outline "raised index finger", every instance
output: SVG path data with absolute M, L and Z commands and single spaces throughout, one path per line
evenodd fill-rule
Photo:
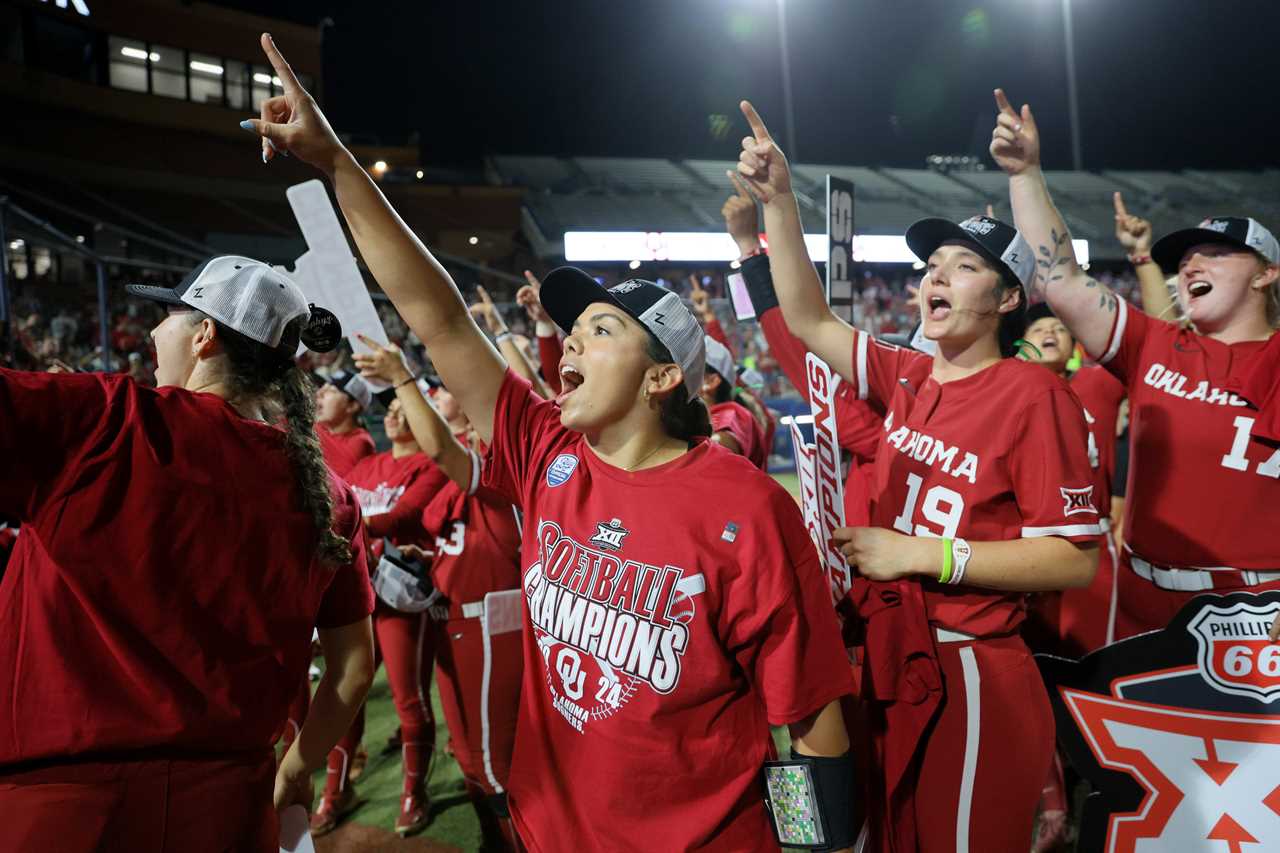
M 1000 87 L 994 90 L 995 101 L 1000 112 L 1008 114 L 1017 118 L 1017 112 L 1013 109 L 1004 92 Z
M 740 109 L 746 118 L 757 141 L 766 141 L 771 140 L 771 136 L 766 126 L 754 108 L 749 101 L 744 100 L 740 102 Z
M 286 93 L 295 95 L 306 94 L 288 63 L 275 45 L 269 33 L 263 33 L 261 37 L 261 43 L 269 61 L 281 81 L 282 87 Z
M 1128 214 L 1120 192 L 1117 191 L 1113 193 L 1113 197 L 1115 212 L 1118 217 L 1127 217 Z

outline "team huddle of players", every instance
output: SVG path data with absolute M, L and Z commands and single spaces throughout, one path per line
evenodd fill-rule
M 116 428 L 78 436 L 33 414 L 0 426 L 0 453 L 39 432 L 49 452 L 32 452 L 0 491 L 0 511 L 25 520 L 1 602 L 22 616 L 0 644 L 0 698 L 22 718 L 0 732 L 0 799 L 27 815 L 1 839 L 47 839 L 54 808 L 40 784 L 96 775 L 118 785 L 162 759 L 167 779 L 200 780 L 202 830 L 259 850 L 263 759 L 223 765 L 282 731 L 289 745 L 274 778 L 274 806 L 312 805 L 309 774 L 327 761 L 326 785 L 312 813 L 313 832 L 329 831 L 353 805 L 362 752 L 360 707 L 375 652 L 385 662 L 399 721 L 405 789 L 396 830 L 410 834 L 430 820 L 425 787 L 435 735 L 428 694 L 434 659 L 452 745 L 491 846 L 525 849 L 775 850 L 781 842 L 866 850 L 1025 851 L 1039 812 L 1047 845 L 1066 808 L 1048 698 L 1028 646 L 1075 654 L 1163 625 L 1197 592 L 1280 589 L 1280 560 L 1254 514 L 1280 496 L 1280 244 L 1254 219 L 1220 216 L 1150 243 L 1150 229 L 1117 205 L 1117 224 L 1143 277 L 1176 275 L 1178 323 L 1140 312 L 1081 270 L 1041 172 L 1035 116 L 997 93 L 991 156 L 1008 175 L 1013 224 L 989 216 L 915 222 L 905 239 L 927 270 L 916 297 L 921 319 L 916 348 L 877 340 L 833 315 L 807 252 L 787 159 L 752 106 L 725 215 L 758 320 L 773 354 L 803 394 L 806 355 L 820 356 L 842 379 L 835 397 L 839 439 L 850 459 L 838 546 L 853 569 L 852 587 L 836 601 L 795 501 L 762 470 L 774 423 L 739 376 L 710 308 L 641 279 L 606 288 L 578 269 L 558 268 L 519 294 L 538 331 L 539 372 L 486 301 L 474 310 L 335 135 L 268 36 L 262 42 L 285 90 L 244 126 L 260 136 L 265 161 L 286 152 L 326 175 L 366 266 L 425 347 L 444 387 L 423 387 L 395 350 L 365 340 L 355 374 L 332 375 L 316 396 L 314 426 L 289 360 L 299 344 L 331 349 L 321 311 L 247 259 L 215 259 L 175 289 L 134 289 L 171 307 L 155 334 L 162 389 L 144 392 L 126 381 L 0 373 L 0 406 L 85 409 Z M 276 453 L 250 480 L 292 514 L 249 499 L 238 512 L 207 498 L 209 462 L 185 432 L 216 437 L 220 465 Z M 193 542 L 212 554 L 204 579 L 123 594 L 118 579 L 85 568 L 110 553 L 140 578 Z M 174 634 L 217 635 L 208 617 L 244 582 L 234 601 L 247 615 L 285 599 L 289 612 L 252 622 L 242 645 L 192 645 Z M 98 671 L 60 661 L 57 690 L 32 687 L 30 649 L 82 644 Z M 262 579 L 239 580 L 232 551 L 264 538 L 256 513 L 272 513 L 278 540 Z M 78 795 L 98 832 L 146 832 L 155 809 L 124 817 L 93 788 Z M 381 390 L 390 449 L 378 454 L 359 422 L 375 386 Z M 305 633 L 316 624 L 329 666 L 313 698 L 305 678 Z M 1116 425 L 1126 399 L 1131 427 L 1126 485 L 1117 482 Z M 104 539 L 133 515 L 156 520 L 146 544 Z M 117 499 L 124 470 L 149 473 L 147 497 Z M 94 614 L 56 640 L 51 605 Z M 200 671 L 163 671 L 174 648 L 211 664 Z M 286 439 L 256 407 L 254 393 L 284 409 Z M 169 784 L 168 815 L 191 808 L 180 782 Z M 778 759 L 769 727 L 789 728 L 791 755 Z M 1112 526 L 1112 494 L 1125 494 L 1120 548 Z M 287 543 L 312 543 L 314 558 L 281 553 Z M 270 473 L 300 483 L 295 492 L 267 486 Z M 156 517 L 156 495 L 174 509 L 167 527 Z M 1095 365 L 1067 370 L 1078 345 Z M 138 674 L 160 671 L 141 702 Z M 181 485 L 160 464 L 183 460 Z

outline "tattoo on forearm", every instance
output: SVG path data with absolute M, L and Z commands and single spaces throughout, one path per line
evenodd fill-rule
M 1052 228 L 1050 234 L 1052 246 L 1043 244 L 1038 245 L 1039 256 L 1037 263 L 1035 282 L 1043 293 L 1046 289 L 1049 283 L 1062 280 L 1066 274 L 1062 267 L 1072 260 L 1069 231 L 1059 233 L 1056 228 Z

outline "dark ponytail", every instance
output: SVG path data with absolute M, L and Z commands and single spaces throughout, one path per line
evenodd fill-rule
M 352 558 L 351 543 L 332 529 L 333 501 L 330 478 L 315 431 L 314 389 L 307 374 L 298 367 L 293 358 L 302 334 L 302 320 L 296 320 L 286 326 L 280 346 L 271 349 L 221 324 L 217 324 L 217 337 L 232 367 L 228 381 L 234 397 L 261 398 L 266 404 L 280 407 L 285 423 L 285 447 L 304 506 L 319 533 L 316 555 L 323 564 L 333 567 L 349 562 Z M 193 323 L 208 317 L 198 312 L 192 312 Z
M 696 437 L 710 437 L 712 431 L 709 412 L 700 397 L 694 396 L 691 400 L 687 387 L 682 383 L 663 399 L 660 405 L 660 422 L 665 433 L 675 438 L 690 441 Z M 657 364 L 674 363 L 674 359 L 667 347 L 649 332 L 647 354 Z
M 1026 291 L 1018 281 L 1007 274 L 1002 274 L 996 292 L 997 305 L 1009 289 L 1018 289 L 1020 293 L 1019 303 L 1015 309 L 1000 317 L 998 329 L 998 339 L 1001 356 L 1007 358 L 1017 355 L 1027 328 L 1027 313 L 1028 309 Z

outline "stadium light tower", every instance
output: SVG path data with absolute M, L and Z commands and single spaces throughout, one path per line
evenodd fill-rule
M 796 144 L 793 98 L 786 20 L 786 0 L 777 0 L 779 42 L 784 93 L 784 106 L 786 133 L 786 153 L 789 161 L 793 163 L 800 162 Z
M 1075 61 L 1071 6 L 1071 0 L 1061 0 L 1068 85 L 1069 108 L 1073 170 L 1083 171 Z

